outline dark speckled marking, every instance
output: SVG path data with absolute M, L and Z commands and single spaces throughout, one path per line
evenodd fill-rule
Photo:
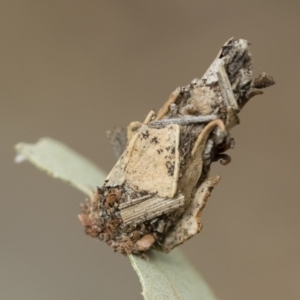
M 151 143 L 158 144 L 158 140 L 157 137 L 153 137 L 151 140 Z
M 168 175 L 173 176 L 174 172 L 174 162 L 172 163 L 169 161 L 167 161 L 165 165 L 166 165 L 168 171 Z
M 147 139 L 149 136 L 149 131 L 147 130 L 144 132 L 142 132 L 142 137 L 143 139 Z

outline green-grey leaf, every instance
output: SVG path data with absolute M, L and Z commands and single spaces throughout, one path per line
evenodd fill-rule
M 192 300 L 196 299 L 203 300 L 211 300 L 216 299 L 212 292 L 203 279 L 190 264 L 184 256 L 178 249 L 174 249 L 168 254 L 155 251 L 150 252 L 148 261 L 132 255 L 130 257 L 131 262 L 140 279 L 143 289 L 143 297 L 148 300 L 165 299 L 173 299 Z
M 153 251 L 149 254 L 149 260 L 142 259 L 133 255 L 129 256 L 132 265 L 139 277 L 142 285 L 144 298 L 148 300 L 166 299 L 195 300 L 193 299 L 206 300 L 214 300 L 216 299 L 209 287 L 201 277 L 185 258 L 179 250 L 176 249 L 167 254 Z M 49 138 L 43 138 L 35 144 L 29 144 L 21 143 L 16 145 L 17 152 L 24 158 L 28 160 L 36 166 L 50 175 L 68 182 L 86 194 L 91 195 L 94 188 L 105 180 L 105 173 L 88 160 L 65 145 L 59 142 Z
M 43 171 L 47 172 L 51 176 L 66 181 L 84 193 L 90 195 L 97 185 L 102 185 L 103 182 L 106 176 L 105 172 L 101 170 L 94 164 L 87 159 L 60 142 L 57 141 L 50 138 L 42 138 L 35 144 L 18 143 L 15 147 L 18 153 L 37 167 Z

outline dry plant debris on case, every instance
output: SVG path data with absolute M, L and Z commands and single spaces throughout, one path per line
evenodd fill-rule
M 230 163 L 230 158 L 225 152 L 234 147 L 234 141 L 230 134 L 230 129 L 239 123 L 238 114 L 247 102 L 254 96 L 262 93 L 261 89 L 274 84 L 274 80 L 264 72 L 256 79 L 252 79 L 252 62 L 247 40 L 233 38 L 225 43 L 214 61 L 201 79 L 194 79 L 189 85 L 176 89 L 158 112 L 151 111 L 143 123 L 134 122 L 129 125 L 127 131 L 127 138 L 120 129 L 110 132 L 110 139 L 114 142 L 116 152 L 121 155 L 118 161 L 107 177 L 102 187 L 98 188 L 94 195 L 82 205 L 82 211 L 79 217 L 88 235 L 104 241 L 116 251 L 125 254 L 135 254 L 145 258 L 149 248 L 168 252 L 201 231 L 201 213 L 213 188 L 220 180 L 219 176 L 209 177 L 211 163 L 217 161 L 224 165 Z

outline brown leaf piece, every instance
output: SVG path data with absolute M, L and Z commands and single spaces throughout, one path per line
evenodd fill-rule
M 273 78 L 265 73 L 264 71 L 259 77 L 255 79 L 253 83 L 253 87 L 259 89 L 265 88 L 271 86 L 275 84 L 275 82 Z
M 177 246 L 183 243 L 190 238 L 201 231 L 202 227 L 201 216 L 201 212 L 205 206 L 210 195 L 213 189 L 220 179 L 217 175 L 216 177 L 210 178 L 203 182 L 197 190 L 189 206 L 177 222 L 172 231 L 167 234 L 164 240 L 163 251 L 168 252 Z

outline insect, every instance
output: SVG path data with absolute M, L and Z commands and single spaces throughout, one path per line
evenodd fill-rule
M 195 79 L 187 86 L 176 89 L 158 112 L 151 111 L 143 123 L 133 122 L 128 127 L 126 148 L 109 174 L 104 183 L 82 207 L 82 212 L 79 216 L 87 234 L 104 241 L 116 251 L 125 254 L 132 253 L 144 257 L 150 248 L 168 252 L 201 231 L 201 213 L 213 188 L 219 182 L 220 176 L 209 177 L 210 164 L 219 160 L 224 166 L 230 162 L 230 158 L 225 152 L 234 146 L 234 141 L 230 134 L 230 129 L 239 123 L 238 114 L 251 97 L 262 93 L 261 89 L 274 84 L 274 80 L 264 73 L 257 79 L 252 80 L 252 63 L 247 40 L 232 38 L 223 46 L 215 60 L 201 79 Z

